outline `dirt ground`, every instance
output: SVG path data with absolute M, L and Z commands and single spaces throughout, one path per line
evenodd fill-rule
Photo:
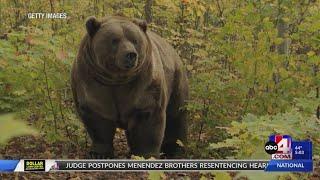
M 8 143 L 6 147 L 0 149 L 0 154 L 6 159 L 82 159 L 86 158 L 86 154 L 87 150 L 86 148 L 73 147 L 69 144 L 61 143 L 48 144 L 44 139 L 40 137 L 28 136 L 21 136 L 23 137 L 14 138 Z M 0 173 L 0 179 L 24 179 L 22 180 L 31 179 L 55 179 L 59 180 L 64 179 L 74 180 L 109 179 L 148 179 L 149 175 L 147 172 L 88 172 L 48 173 L 41 172 L 37 173 Z M 126 158 L 128 150 L 126 141 L 125 136 L 123 132 L 117 132 L 114 142 L 115 150 L 115 157 L 121 159 Z M 183 179 L 187 178 L 193 179 L 197 179 L 201 178 L 202 174 L 198 173 L 165 173 L 165 179 Z M 209 173 L 207 176 L 208 177 L 212 176 Z
M 2 155 L 4 159 L 84 159 L 86 156 L 87 148 L 75 147 L 64 142 L 59 143 L 49 144 L 41 137 L 27 136 L 21 136 L 23 137 L 13 138 L 4 148 L 0 149 L 0 155 Z M 4 173 L 0 174 L 0 179 L 20 179 L 24 180 L 31 179 L 56 179 L 58 180 L 63 179 L 75 180 L 108 179 L 148 179 L 149 175 L 148 172 L 81 172 L 47 173 L 41 172 L 43 173 Z M 114 142 L 115 150 L 115 157 L 121 159 L 126 158 L 128 150 L 124 132 L 117 132 Z M 165 179 L 199 179 L 204 176 L 208 179 L 214 179 L 214 176 L 210 173 L 201 173 L 197 172 L 187 173 L 168 173 L 166 172 L 162 178 Z M 318 168 L 309 179 L 320 180 L 320 169 Z M 229 173 L 233 178 L 237 173 Z M 239 179 L 248 179 L 244 177 Z

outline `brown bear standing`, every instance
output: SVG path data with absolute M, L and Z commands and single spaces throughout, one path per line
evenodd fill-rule
M 153 32 L 148 31 L 146 21 L 113 16 L 98 20 L 93 17 L 89 18 L 86 23 L 87 33 L 81 43 L 80 48 L 72 69 L 72 88 L 76 109 L 86 128 L 92 140 L 92 150 L 90 154 L 92 158 L 113 158 L 113 138 L 117 127 L 125 129 L 130 150 L 132 154 L 148 157 L 153 156 L 158 158 L 161 151 L 169 157 L 173 157 L 183 150 L 177 143 L 177 139 L 186 142 L 187 130 L 186 114 L 182 109 L 188 97 L 188 84 L 181 60 L 173 48 L 164 40 Z

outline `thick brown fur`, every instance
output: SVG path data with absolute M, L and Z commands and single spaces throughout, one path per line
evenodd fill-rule
M 92 149 L 91 154 L 93 158 L 113 158 L 113 138 L 117 127 L 125 129 L 131 154 L 137 155 L 158 157 L 161 151 L 169 157 L 174 157 L 184 149 L 176 143 L 178 139 L 186 144 L 187 136 L 187 129 L 186 112 L 182 109 L 188 97 L 188 83 L 182 62 L 177 54 L 169 44 L 159 36 L 147 29 L 147 24 L 141 20 L 113 16 L 98 20 L 91 16 L 86 22 L 87 32 L 81 43 L 77 57 L 73 64 L 71 81 L 76 109 L 92 140 Z M 126 56 L 129 52 L 136 54 L 128 69 Z

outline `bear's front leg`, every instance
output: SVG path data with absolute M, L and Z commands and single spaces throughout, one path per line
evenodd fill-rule
M 83 105 L 78 110 L 80 117 L 82 120 L 85 126 L 92 141 L 91 151 L 89 153 L 89 158 L 96 159 L 105 159 L 112 158 L 114 157 L 113 140 L 115 132 L 116 126 L 115 128 L 115 123 L 111 120 L 106 119 L 102 117 L 97 113 L 93 111 L 87 106 Z
M 130 153 L 138 156 L 142 156 L 146 158 L 153 157 L 159 158 L 161 146 L 164 134 L 166 120 L 165 111 L 160 109 L 152 112 L 145 111 L 141 110 L 135 110 L 132 117 L 130 119 L 129 117 L 128 128 L 126 131 L 127 138 L 130 149 Z

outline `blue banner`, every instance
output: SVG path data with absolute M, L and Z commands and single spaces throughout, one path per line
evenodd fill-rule
M 293 141 L 292 144 L 292 149 L 293 159 L 312 159 L 312 145 L 311 141 L 307 140 L 308 141 Z
M 16 167 L 19 162 L 19 160 L 0 160 L 0 172 L 12 172 L 14 171 Z
M 313 164 L 312 160 L 270 160 L 267 167 L 265 170 L 266 171 L 270 171 L 274 172 L 278 171 L 293 172 L 309 172 L 313 171 Z

